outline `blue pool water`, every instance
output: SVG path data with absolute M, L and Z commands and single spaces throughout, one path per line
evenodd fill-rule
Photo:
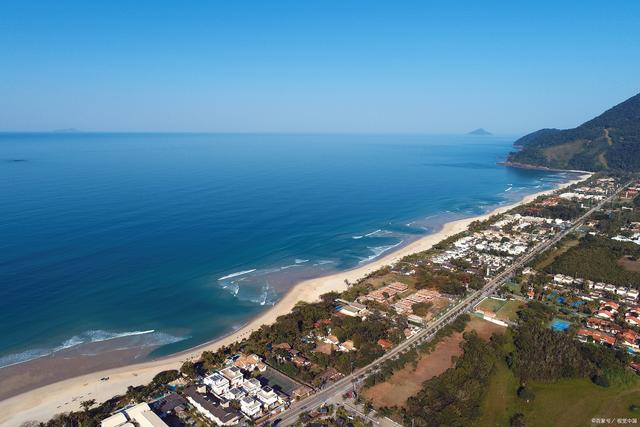
M 507 168 L 495 164 L 509 153 L 514 137 L 387 135 L 116 134 L 0 134 L 0 326 L 0 367 L 90 342 L 107 343 L 117 337 L 127 337 L 131 346 L 161 346 L 154 354 L 165 354 L 187 348 L 232 331 L 271 305 L 297 280 L 360 265 L 439 227 L 446 220 L 475 215 L 552 186 L 568 178 L 565 174 Z
M 571 323 L 565 320 L 555 318 L 557 319 L 553 319 L 550 326 L 552 330 L 557 331 L 564 331 L 568 330 L 571 324 Z

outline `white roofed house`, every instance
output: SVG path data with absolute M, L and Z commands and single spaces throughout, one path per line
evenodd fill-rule
M 119 412 L 106 418 L 101 421 L 101 427 L 118 427 L 128 425 L 129 421 L 125 414 L 123 412 Z
M 252 396 L 256 394 L 261 388 L 261 385 L 259 381 L 255 378 L 251 378 L 243 381 L 242 387 L 247 394 Z
M 167 427 L 167 425 L 158 415 L 153 412 L 147 403 L 141 403 L 125 411 L 131 420 L 132 419 L 138 427 Z
M 230 400 L 239 400 L 246 396 L 246 392 L 240 387 L 234 387 L 227 391 L 227 392 L 224 397 Z
M 234 387 L 241 386 L 244 379 L 243 375 L 241 371 L 238 367 L 234 366 L 230 366 L 220 370 L 220 374 L 224 376 L 230 383 L 230 387 Z
M 147 403 L 140 403 L 124 411 L 119 412 L 101 421 L 101 427 L 167 427 L 167 425 L 158 415 L 153 412 Z
M 260 402 L 251 396 L 245 396 L 240 402 L 240 406 L 241 412 L 250 418 L 254 418 L 260 415 L 262 406 Z
M 219 372 L 214 372 L 214 373 L 204 378 L 204 384 L 208 386 L 213 393 L 219 396 L 223 395 L 229 390 L 230 386 L 230 381 L 226 378 Z
M 258 400 L 262 403 L 265 408 L 269 408 L 276 404 L 279 400 L 278 396 L 275 392 L 271 387 L 266 386 L 257 392 L 256 396 Z

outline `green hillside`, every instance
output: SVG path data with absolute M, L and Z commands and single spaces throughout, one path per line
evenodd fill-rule
M 555 129 L 543 129 L 524 136 L 514 143 L 519 151 L 510 154 L 508 162 L 517 163 L 561 169 L 573 169 L 597 171 L 606 170 L 621 170 L 636 171 L 640 170 L 640 94 L 637 94 L 603 113 L 599 116 L 575 128 L 563 130 Z

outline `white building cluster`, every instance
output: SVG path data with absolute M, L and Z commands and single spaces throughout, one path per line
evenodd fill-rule
M 563 229 L 570 226 L 570 222 L 559 219 L 553 219 L 529 216 L 524 216 L 520 214 L 510 214 L 491 224 L 487 229 L 477 232 L 472 235 L 461 238 L 454 242 L 450 249 L 433 257 L 432 261 L 438 264 L 445 265 L 456 259 L 462 259 L 476 266 L 482 265 L 488 268 L 487 275 L 494 271 L 504 268 L 516 258 L 538 243 L 555 234 L 558 229 Z
M 223 403 L 237 401 L 241 411 L 248 419 L 255 419 L 272 412 L 282 410 L 287 398 L 279 394 L 272 388 L 268 386 L 264 386 L 255 378 L 250 377 L 246 378 L 242 368 L 232 365 L 214 372 L 203 379 L 203 383 L 207 390 L 218 402 Z M 250 364 L 243 370 L 249 373 L 253 371 L 252 367 L 267 366 L 260 361 L 258 356 L 254 355 L 246 356 L 241 354 L 236 361 L 240 360 L 245 361 L 251 358 L 257 358 L 256 364 Z

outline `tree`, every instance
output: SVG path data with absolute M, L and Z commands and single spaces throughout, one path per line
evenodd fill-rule
M 175 380 L 181 376 L 178 370 L 167 370 L 161 372 L 154 376 L 152 382 L 157 385 L 163 385 L 171 382 Z
M 526 427 L 526 421 L 523 413 L 515 413 L 510 419 L 510 426 L 513 427 Z
M 412 305 L 412 309 L 413 313 L 417 315 L 422 317 L 426 316 L 433 305 L 433 303 L 429 302 L 419 302 Z
M 517 393 L 518 397 L 528 403 L 533 401 L 535 398 L 535 393 L 528 388 L 524 386 L 520 386 L 517 391 Z
M 197 375 L 197 371 L 195 366 L 193 362 L 189 361 L 185 361 L 187 362 L 184 362 L 180 369 L 180 372 L 190 378 L 195 378 Z
M 85 412 L 88 412 L 90 408 L 96 404 L 96 400 L 94 399 L 90 399 L 81 402 L 81 406 Z
M 609 387 L 609 383 L 608 379 L 604 376 L 602 375 L 595 375 L 592 379 L 593 383 L 601 387 Z

